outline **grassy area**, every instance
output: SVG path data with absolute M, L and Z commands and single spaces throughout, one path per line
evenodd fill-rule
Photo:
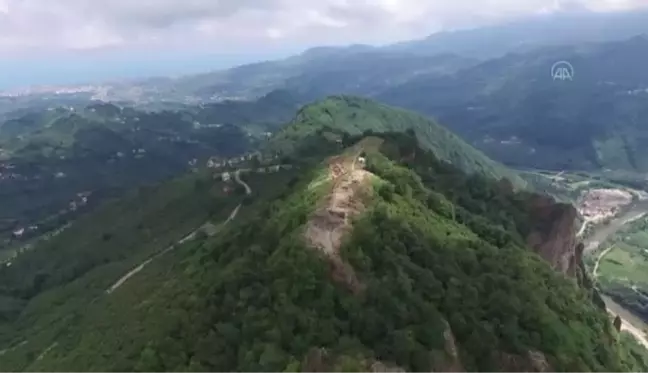
M 644 217 L 626 226 L 603 243 L 602 247 L 613 247 L 601 260 L 597 273 L 599 286 L 602 291 L 611 297 L 615 301 L 634 313 L 639 318 L 648 321 L 648 312 L 645 311 L 648 304 L 648 218 Z M 590 266 L 594 266 L 595 258 L 590 256 L 587 261 Z
M 630 285 L 635 284 L 643 287 L 648 288 L 648 255 L 645 250 L 633 246 L 622 244 L 617 244 L 615 248 L 608 252 L 600 263 L 598 271 L 603 281 L 612 281 Z
M 648 292 L 648 218 L 643 218 L 630 224 L 613 236 L 609 238 L 607 243 L 614 246 L 601 261 L 599 269 L 599 275 L 607 282 L 614 282 L 626 284 L 633 284 L 645 288 Z

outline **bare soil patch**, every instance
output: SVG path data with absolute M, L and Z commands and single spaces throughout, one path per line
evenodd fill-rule
M 360 147 L 354 154 L 333 157 L 329 161 L 329 176 L 332 181 L 331 189 L 321 205 L 313 214 L 307 224 L 305 236 L 308 243 L 319 250 L 329 258 L 332 269 L 332 276 L 335 281 L 345 284 L 354 294 L 361 293 L 365 287 L 358 279 L 352 267 L 341 258 L 339 252 L 344 236 L 352 230 L 351 222 L 353 217 L 361 213 L 365 208 L 363 201 L 370 187 L 367 182 L 371 179 L 372 174 L 362 169 L 362 164 L 357 160 L 362 151 Z

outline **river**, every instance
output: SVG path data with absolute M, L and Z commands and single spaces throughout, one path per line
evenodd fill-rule
M 648 200 L 644 200 L 635 203 L 629 210 L 614 219 L 608 224 L 597 227 L 595 232 L 584 241 L 585 248 L 584 250 L 586 254 L 594 250 L 611 235 L 619 231 L 622 227 L 630 222 L 635 220 L 643 215 L 643 214 L 648 213 Z

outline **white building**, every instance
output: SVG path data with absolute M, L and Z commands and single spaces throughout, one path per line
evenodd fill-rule
M 222 180 L 225 182 L 227 182 L 231 180 L 231 174 L 228 172 L 224 172 L 222 175 Z

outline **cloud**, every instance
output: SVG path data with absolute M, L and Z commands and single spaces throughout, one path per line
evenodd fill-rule
M 318 44 L 359 42 L 380 43 L 420 36 L 439 30 L 467 26 L 536 13 L 578 9 L 605 11 L 630 9 L 645 4 L 644 0 L 214 0 L 0 0 L 0 53 L 23 49 L 91 49 L 113 47 L 184 46 L 188 44 L 207 45 L 217 49 L 253 48 L 270 43 Z

